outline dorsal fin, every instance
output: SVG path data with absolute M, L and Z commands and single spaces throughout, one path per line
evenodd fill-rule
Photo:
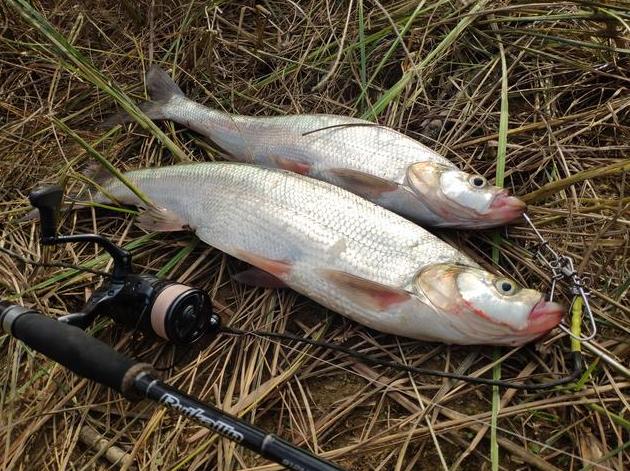
M 167 102 L 174 96 L 185 96 L 181 89 L 179 87 L 168 74 L 157 65 L 151 66 L 146 75 L 146 83 L 152 100 L 156 101 Z

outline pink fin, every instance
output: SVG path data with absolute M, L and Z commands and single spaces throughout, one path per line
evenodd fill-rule
M 276 167 L 289 171 L 303 175 L 307 175 L 310 171 L 311 165 L 304 162 L 292 160 L 280 157 L 270 157 L 270 160 L 274 163 Z
M 340 180 L 343 187 L 356 194 L 371 199 L 377 199 L 384 193 L 395 191 L 399 188 L 398 184 L 392 181 L 362 172 L 350 169 L 340 168 L 328 170 L 333 176 Z
M 187 222 L 182 219 L 179 215 L 165 208 L 150 207 L 145 210 L 137 217 L 136 221 L 138 225 L 146 230 L 161 232 L 165 232 L 180 231 L 189 229 Z
M 236 274 L 232 278 L 241 283 L 251 286 L 267 288 L 283 288 L 287 286 L 285 282 L 270 273 L 269 273 L 258 268 L 253 267 L 249 269 Z
M 324 276 L 330 281 L 346 292 L 347 295 L 356 302 L 368 308 L 383 311 L 394 305 L 408 301 L 411 297 L 410 293 L 402 289 L 388 286 L 341 271 L 331 270 L 324 270 Z
M 287 275 L 288 275 L 291 269 L 291 264 L 287 262 L 279 260 L 274 260 L 245 251 L 237 250 L 235 254 L 236 257 L 272 275 L 277 278 L 281 279 Z

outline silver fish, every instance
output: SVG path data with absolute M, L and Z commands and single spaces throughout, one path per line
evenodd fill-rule
M 270 117 L 253 117 L 233 115 L 212 109 L 188 99 L 168 75 L 155 65 L 147 73 L 147 85 L 154 101 L 141 105 L 147 115 L 154 119 L 166 119 L 175 121 L 211 139 L 232 156 L 235 160 L 288 170 L 322 180 L 347 189 L 397 213 L 423 224 L 438 227 L 469 228 L 480 229 L 504 224 L 521 216 L 526 207 L 522 201 L 508 194 L 507 190 L 490 185 L 483 176 L 463 172 L 445 158 L 418 142 L 392 129 L 355 118 L 323 114 Z
M 482 269 L 473 260 L 412 222 L 339 187 L 287 171 L 240 163 L 218 162 L 173 166 L 127 172 L 126 177 L 152 200 L 154 207 L 146 208 L 137 221 L 147 229 L 162 231 L 192 229 L 202 241 L 256 267 L 237 276 L 240 280 L 264 286 L 288 286 L 323 305 L 360 323 L 383 332 L 419 339 L 458 344 L 520 345 L 540 336 L 558 324 L 562 315 L 561 305 L 544 301 L 542 293 L 520 287 L 512 280 L 494 275 Z M 142 206 L 140 200 L 116 179 L 101 184 L 104 192 L 96 201 L 105 202 L 109 195 L 121 203 Z

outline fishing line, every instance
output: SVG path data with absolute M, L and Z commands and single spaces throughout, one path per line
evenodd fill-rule
M 369 363 L 392 368 L 400 371 L 431 376 L 435 376 L 479 384 L 530 391 L 548 389 L 571 383 L 580 377 L 583 371 L 583 361 L 580 351 L 571 351 L 574 366 L 570 374 L 556 380 L 540 383 L 529 383 L 513 380 L 493 380 L 437 370 L 410 366 L 395 361 L 383 360 L 377 358 L 338 344 L 322 341 L 309 339 L 295 334 L 252 330 L 243 330 L 228 326 L 219 328 L 219 332 L 239 336 L 264 337 L 286 341 L 292 341 L 336 351 Z
M 381 125 L 374 123 L 344 123 L 342 124 L 337 124 L 323 127 L 312 130 L 301 134 L 302 137 L 307 136 L 314 133 L 320 132 L 326 130 L 338 128 L 355 127 L 385 127 Z

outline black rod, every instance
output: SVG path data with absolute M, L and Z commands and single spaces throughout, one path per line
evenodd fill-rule
M 146 397 L 196 421 L 207 428 L 269 459 L 290 469 L 300 471 L 341 471 L 339 467 L 291 444 L 275 435 L 266 432 L 220 410 L 213 406 L 199 402 L 196 398 L 187 395 L 178 390 L 167 385 L 147 373 L 141 373 L 135 378 L 134 383 L 136 390 Z

